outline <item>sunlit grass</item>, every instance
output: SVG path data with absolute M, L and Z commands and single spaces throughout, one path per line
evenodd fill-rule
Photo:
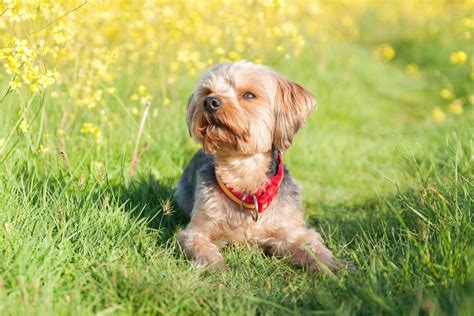
M 16 4 L 29 6 L 27 11 L 8 11 L 0 17 L 1 61 L 5 69 L 0 74 L 0 315 L 37 314 L 228 314 L 348 313 L 371 314 L 467 314 L 474 306 L 472 199 L 473 195 L 473 89 L 471 32 L 474 21 L 466 15 L 468 2 L 451 5 L 435 0 L 429 8 L 421 2 L 396 1 L 392 7 L 356 1 L 322 2 L 320 6 L 306 6 L 306 1 L 276 4 L 249 3 L 254 10 L 232 1 L 220 12 L 226 20 L 208 23 L 219 2 L 178 2 L 168 5 L 148 1 L 151 9 L 139 2 L 55 3 L 40 8 L 44 15 L 28 16 L 38 8 L 29 1 Z M 284 158 L 294 177 L 302 184 L 307 221 L 324 235 L 330 248 L 340 257 L 354 261 L 358 271 L 336 277 L 311 274 L 291 265 L 287 259 L 266 256 L 245 246 L 231 246 L 223 252 L 229 269 L 225 272 L 198 271 L 181 255 L 174 236 L 188 221 L 171 202 L 172 189 L 197 146 L 189 137 L 184 118 L 185 102 L 200 73 L 213 62 L 240 58 L 263 62 L 313 91 L 319 106 Z M 146 104 L 149 108 L 140 140 L 136 141 Z M 13 49 L 20 52 L 15 63 L 4 66 Z M 134 178 L 131 165 L 134 150 L 139 159 Z M 257 26 L 247 23 L 261 13 L 264 17 Z M 20 73 L 10 73 L 16 64 Z M 284 24 L 291 32 L 280 32 Z M 11 4 L 3 1 L 3 10 Z

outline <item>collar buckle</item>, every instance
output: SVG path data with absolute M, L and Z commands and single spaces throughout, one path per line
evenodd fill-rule
M 254 204 L 255 208 L 253 213 L 252 214 L 252 219 L 255 221 L 253 222 L 257 222 L 259 217 L 259 211 L 258 200 L 256 196 L 254 194 L 253 196 Z
M 252 196 L 254 204 L 254 210 L 252 210 L 252 218 L 254 222 L 257 222 L 259 217 L 259 208 L 257 196 L 253 195 Z M 248 195 L 244 195 L 241 200 L 240 203 L 240 210 L 243 211 L 244 211 L 244 202 Z

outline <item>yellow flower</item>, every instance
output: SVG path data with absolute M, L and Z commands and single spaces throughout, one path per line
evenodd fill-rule
M 450 60 L 451 64 L 460 65 L 462 65 L 466 63 L 468 57 L 466 52 L 462 51 L 458 51 L 451 53 Z
M 110 87 L 106 89 L 107 93 L 111 94 L 112 95 L 116 93 L 116 88 L 114 87 Z
M 12 53 L 11 50 L 12 49 L 6 48 L 2 49 L 0 49 L 0 60 L 6 59 L 6 58 L 10 57 Z
M 6 58 L 6 62 L 4 62 L 4 65 L 6 73 L 12 75 L 16 74 L 20 75 L 21 73 L 20 69 L 21 65 L 21 62 L 15 58 L 11 56 L 9 56 Z
M 395 50 L 390 46 L 388 45 L 384 47 L 382 55 L 383 55 L 384 59 L 386 59 L 388 61 L 392 60 L 395 56 L 396 55 Z
M 378 47 L 377 48 L 375 52 L 377 55 L 381 57 L 387 61 L 389 61 L 393 59 L 395 57 L 396 53 L 393 47 L 389 44 L 383 44 Z
M 241 59 L 241 58 L 240 54 L 235 51 L 231 51 L 230 53 L 229 51 L 228 57 L 229 55 L 229 59 L 236 61 Z
M 93 136 L 97 143 L 101 143 L 102 141 L 102 136 L 100 127 L 97 126 L 91 123 L 84 123 L 80 131 L 82 135 L 83 134 L 90 134 Z
M 65 133 L 64 129 L 61 128 L 57 130 L 57 135 L 60 136 L 60 137 L 65 135 Z
M 9 82 L 9 87 L 10 85 L 11 89 L 15 90 L 19 88 L 21 88 L 22 84 L 21 78 L 17 76 L 18 77 L 16 77 Z
M 32 51 L 26 46 L 27 44 L 27 42 L 23 40 L 21 43 L 14 48 L 15 54 L 16 52 L 15 57 L 18 58 L 18 57 L 24 62 L 28 61 L 30 56 L 32 55 Z
M 463 103 L 461 99 L 457 99 L 448 105 L 448 110 L 453 113 L 458 115 L 462 114 L 464 110 L 463 107 Z
M 445 88 L 440 91 L 440 96 L 445 99 L 450 100 L 454 98 L 454 95 L 452 91 L 446 88 Z
M 80 131 L 83 134 L 96 134 L 100 133 L 100 128 L 91 123 L 84 123 Z
M 163 99 L 163 105 L 166 106 L 170 105 L 171 101 L 170 99 L 166 97 L 166 98 Z
M 82 134 L 86 134 L 91 133 L 91 131 L 95 128 L 94 124 L 90 123 L 84 123 L 80 131 Z
M 407 64 L 404 68 L 404 71 L 409 74 L 414 74 L 419 72 L 418 66 L 415 64 L 413 63 L 409 63 L 411 64 Z
M 147 94 L 148 90 L 146 87 L 147 86 L 141 85 L 138 88 L 138 92 L 140 95 L 144 95 Z
M 38 79 L 38 83 L 44 88 L 45 88 L 53 84 L 58 80 L 59 76 L 59 75 L 56 71 L 52 71 L 48 70 L 40 75 Z
M 60 22 L 54 27 L 53 28 L 51 32 L 56 43 L 59 44 L 63 44 L 72 39 L 74 35 L 74 34 L 73 30 L 67 27 L 64 23 Z
M 472 18 L 463 18 L 463 21 L 462 21 L 465 27 L 470 28 L 474 28 L 474 19 Z
M 30 91 L 34 94 L 36 94 L 40 92 L 41 90 L 41 86 L 40 88 L 39 84 L 35 83 L 33 84 L 31 84 L 30 87 Z
M 41 143 L 41 146 L 40 144 L 37 150 L 39 154 L 40 153 L 41 154 L 49 151 L 49 148 L 48 147 L 44 147 Z
M 30 124 L 27 123 L 26 120 L 23 120 L 19 126 L 19 128 L 23 133 L 27 133 L 28 132 L 30 128 Z
M 225 50 L 221 47 L 217 48 L 216 48 L 214 52 L 216 55 L 221 56 L 225 55 Z
M 441 122 L 445 120 L 446 116 L 446 115 L 441 108 L 437 107 L 435 107 L 432 112 L 432 116 L 434 121 L 437 122 Z

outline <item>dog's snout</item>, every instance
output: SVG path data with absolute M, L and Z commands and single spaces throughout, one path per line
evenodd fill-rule
M 222 101 L 218 98 L 217 97 L 209 96 L 204 99 L 204 104 L 203 102 L 204 108 L 207 112 L 212 112 L 210 113 L 217 111 L 223 105 Z

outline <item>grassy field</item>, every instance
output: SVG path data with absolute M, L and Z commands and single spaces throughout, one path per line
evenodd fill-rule
M 375 56 L 371 43 L 330 40 L 308 45 L 297 59 L 285 60 L 269 53 L 266 62 L 284 75 L 302 84 L 315 94 L 319 107 L 285 156 L 286 163 L 303 188 L 305 211 L 309 223 L 319 231 L 337 256 L 354 262 L 358 270 L 338 276 L 313 274 L 295 267 L 287 259 L 266 256 L 257 250 L 233 244 L 223 252 L 229 271 L 221 272 L 197 270 L 183 257 L 175 240 L 176 234 L 188 221 L 171 200 L 172 191 L 184 167 L 198 147 L 189 138 L 185 124 L 185 101 L 197 79 L 183 73 L 174 85 L 172 106 L 152 105 L 138 149 L 145 148 L 138 164 L 136 177 L 130 177 L 130 166 L 141 115 L 125 107 L 120 99 L 112 95 L 105 98 L 109 112 L 120 117 L 119 123 L 101 133 L 101 146 L 86 132 L 80 133 L 83 117 L 74 117 L 66 133 L 56 131 L 64 117 L 63 100 L 47 95 L 33 99 L 30 104 L 15 94 L 7 94 L 0 103 L 0 237 L 0 315 L 217 314 L 376 314 L 467 315 L 474 310 L 473 147 L 473 111 L 468 99 L 473 93 L 472 80 L 450 76 L 458 92 L 466 98 L 466 105 L 461 115 L 450 113 L 442 119 L 432 114 L 433 106 L 440 103 L 440 91 L 448 80 L 433 70 L 439 69 L 449 74 L 449 51 L 432 40 L 396 42 L 397 57 L 392 63 Z M 25 133 L 18 111 L 29 111 L 31 130 Z M 126 95 L 131 83 L 125 76 L 115 86 Z M 421 69 L 415 72 L 406 71 L 405 64 L 416 59 Z M 8 91 L 8 81 L 3 79 L 0 91 Z M 159 95 L 162 90 L 150 88 L 152 94 Z M 134 78 L 141 77 L 138 68 Z

